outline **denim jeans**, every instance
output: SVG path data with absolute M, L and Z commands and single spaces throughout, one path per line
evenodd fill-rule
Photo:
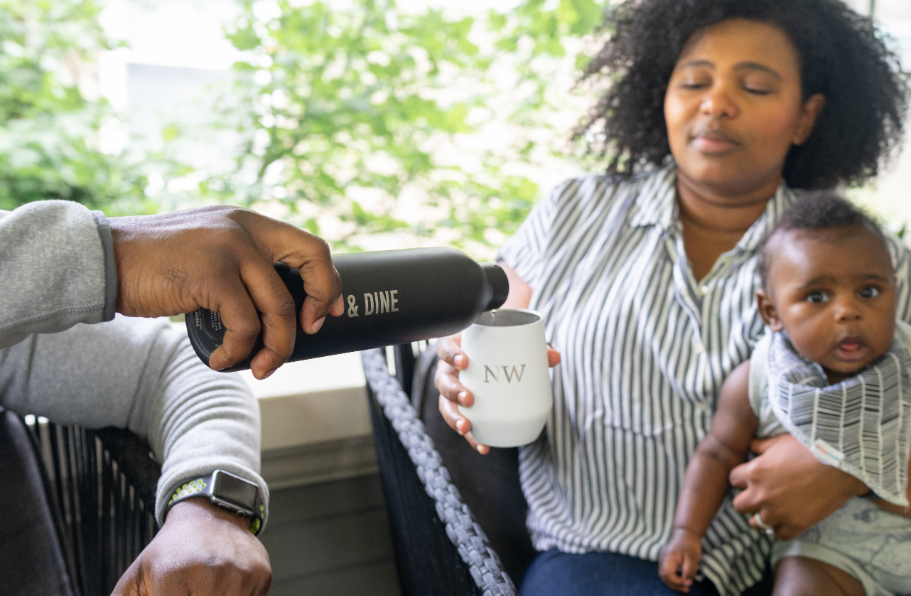
M 664 584 L 659 576 L 657 563 L 625 555 L 605 552 L 592 552 L 581 554 L 569 554 L 553 549 L 539 554 L 530 565 L 522 581 L 520 592 L 521 596 L 665 596 L 680 595 Z M 688 596 L 719 596 L 715 586 L 707 579 L 692 585 Z M 764 577 L 760 584 L 749 590 L 750 594 L 767 594 L 771 592 L 771 577 Z

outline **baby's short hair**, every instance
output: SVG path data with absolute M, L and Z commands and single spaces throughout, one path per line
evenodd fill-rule
M 886 241 L 881 229 L 875 220 L 862 209 L 844 199 L 829 193 L 817 193 L 799 200 L 786 209 L 779 221 L 766 235 L 760 243 L 758 268 L 761 278 L 763 288 L 768 291 L 768 275 L 771 264 L 771 259 L 767 249 L 770 239 L 780 232 L 796 230 L 821 230 L 842 227 L 858 226 L 867 228 L 875 233 L 886 247 Z

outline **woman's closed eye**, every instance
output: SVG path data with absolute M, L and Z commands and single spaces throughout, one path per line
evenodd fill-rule
M 700 79 L 686 79 L 680 82 L 680 86 L 684 89 L 691 90 L 695 90 L 707 88 L 712 84 L 710 80 Z
M 749 93 L 755 95 L 768 95 L 772 93 L 772 92 L 769 88 L 757 86 L 745 85 L 743 90 Z

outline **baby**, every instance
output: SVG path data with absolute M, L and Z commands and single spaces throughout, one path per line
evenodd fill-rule
M 911 594 L 911 521 L 908 517 L 908 465 L 911 434 L 911 327 L 896 319 L 897 290 L 890 255 L 877 225 L 848 202 L 829 195 L 802 200 L 790 208 L 762 243 L 760 266 L 762 289 L 757 292 L 757 305 L 768 332 L 757 344 L 751 358 L 732 371 L 721 390 L 710 432 L 700 443 L 686 473 L 677 508 L 673 532 L 659 559 L 659 572 L 666 585 L 686 593 L 696 576 L 703 538 L 729 491 L 728 472 L 747 458 L 751 438 L 792 433 L 822 462 L 838 467 L 862 480 L 878 498 L 854 497 L 826 519 L 793 539 L 772 545 L 772 564 L 775 569 L 775 594 Z M 753 515 L 753 523 L 772 537 L 775 531 L 759 511 Z

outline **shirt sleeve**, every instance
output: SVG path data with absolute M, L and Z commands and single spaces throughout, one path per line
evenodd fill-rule
M 167 502 L 181 484 L 222 469 L 257 483 L 267 504 L 269 490 L 259 474 L 261 433 L 259 407 L 247 384 L 237 375 L 214 372 L 203 365 L 194 352 L 185 333 L 175 330 L 167 320 L 129 318 L 118 315 L 113 321 L 95 325 L 78 325 L 57 334 L 34 334 L 13 346 L 0 351 L 0 404 L 18 413 L 41 415 L 56 422 L 96 428 L 111 426 L 127 428 L 148 441 L 157 459 L 162 462 L 162 475 L 157 489 L 156 517 L 163 524 Z
M 577 185 L 578 181 L 572 179 L 563 182 L 555 187 L 547 197 L 535 206 L 514 235 L 499 249 L 497 259 L 503 261 L 517 272 L 520 278 L 533 288 L 537 286 L 543 271 L 544 255 L 547 240 L 554 224 L 558 205 L 561 199 L 569 190 Z
M 64 330 L 78 323 L 96 323 L 113 318 L 116 295 L 116 275 L 110 231 L 103 215 L 70 201 L 40 201 L 27 204 L 12 211 L 0 211 L 0 297 L 0 348 L 11 346 L 33 333 L 50 333 Z

